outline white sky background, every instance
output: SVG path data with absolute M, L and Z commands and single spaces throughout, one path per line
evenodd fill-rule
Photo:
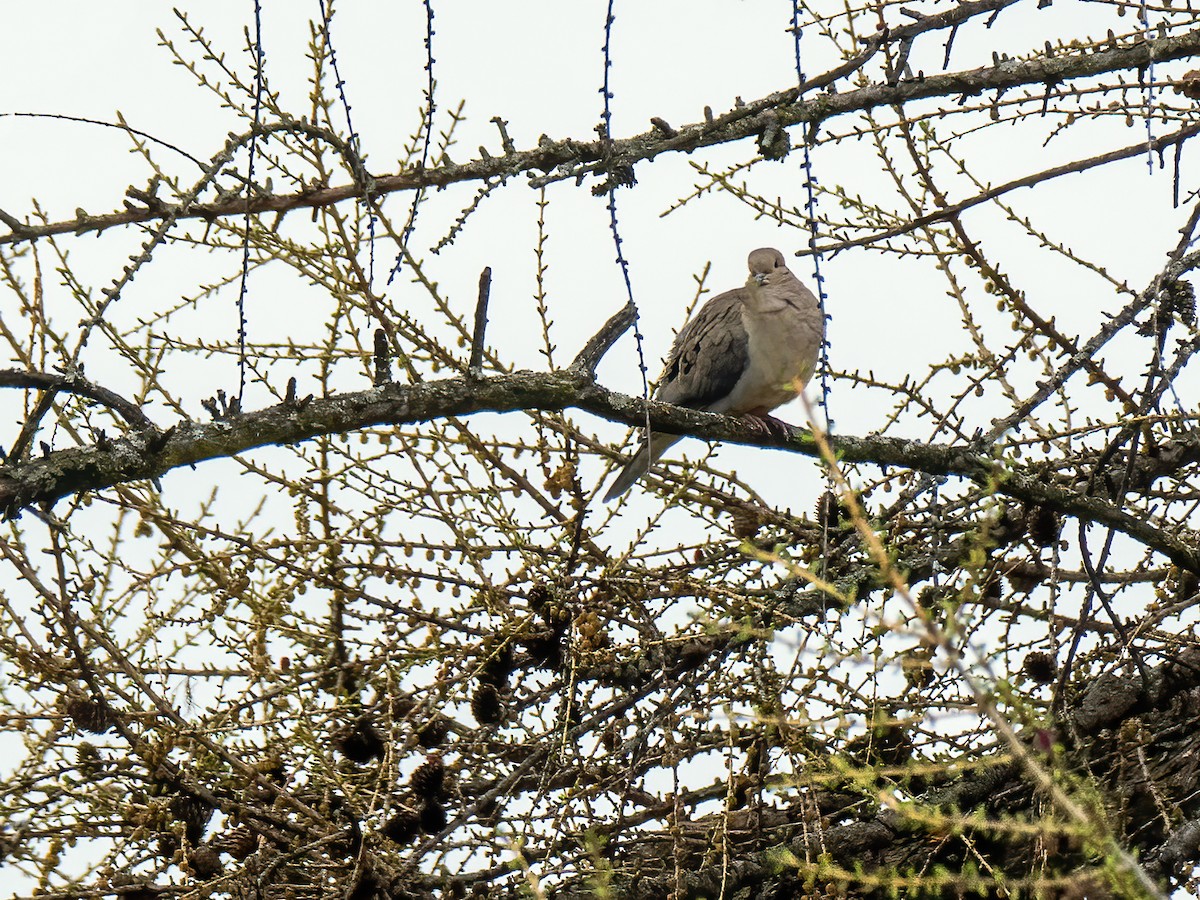
M 0 91 L 0 111 L 60 114 L 129 123 L 206 161 L 242 123 L 157 46 L 156 27 L 183 46 L 186 41 L 168 4 L 44 1 L 6 4 L 0 12 L 0 54 L 8 74 Z M 444 0 L 435 4 L 438 131 L 461 98 L 468 118 L 450 155 L 458 163 L 476 157 L 478 144 L 502 153 L 491 117 L 502 116 L 518 149 L 532 147 L 540 134 L 588 141 L 600 119 L 604 3 L 505 3 Z M 613 40 L 614 138 L 641 133 L 655 115 L 676 126 L 701 119 L 706 103 L 719 115 L 738 96 L 750 100 L 795 84 L 789 2 L 619 0 Z M 712 293 L 742 284 L 749 249 L 776 245 L 789 254 L 807 244 L 807 234 L 759 220 L 729 195 L 712 195 L 664 218 L 659 215 L 696 183 L 688 159 L 719 167 L 754 153 L 747 142 L 638 165 L 638 187 L 618 193 L 621 229 L 653 378 L 695 292 L 694 278 L 710 260 Z M 855 249 L 823 262 L 830 311 L 830 354 L 834 370 L 871 370 L 892 381 L 968 347 L 955 303 L 931 265 Z M 473 184 L 436 194 L 421 211 L 412 247 L 458 309 L 472 309 L 480 269 L 494 268 L 489 344 L 518 367 L 540 368 L 533 295 L 536 194 L 517 179 L 488 199 L 457 242 L 434 258 L 427 253 L 474 194 Z M 1188 211 L 1172 209 L 1170 169 L 1149 174 L 1141 157 L 1005 198 L 1056 238 L 1139 289 L 1161 268 Z M 127 185 L 143 187 L 150 173 L 121 130 L 47 119 L 0 117 L 0 209 L 24 219 L 35 197 L 52 220 L 71 218 L 78 206 L 95 215 L 119 208 Z M 424 79 L 424 7 L 419 3 L 358 2 L 340 3 L 331 34 L 369 170 L 392 174 L 402 146 L 419 127 Z M 625 299 L 603 200 L 567 181 L 549 190 L 548 284 L 561 366 Z M 978 209 L 964 219 L 1033 305 L 1070 335 L 1091 333 L 1124 302 L 1098 279 L 1043 252 L 991 210 Z M 950 70 L 989 65 L 992 49 L 1015 54 L 1041 46 L 1044 37 L 1097 35 L 1134 26 L 1109 6 L 1059 0 L 1042 12 L 1029 3 L 1003 13 L 990 32 L 973 23 L 957 35 Z M 986 128 L 969 146 L 976 174 L 994 183 L 1138 141 L 1145 128 L 1138 122 L 1088 124 L 1043 149 L 1027 127 Z M 320 18 L 318 2 L 264 3 L 263 38 L 270 84 L 298 116 L 307 113 L 309 22 Z M 782 453 L 727 446 L 720 457 L 779 504 L 809 511 L 821 487 L 814 463 Z M 121 315 L 171 302 L 200 282 L 236 272 L 236 260 L 179 256 L 188 266 L 149 265 L 120 300 Z M 249 334 L 305 337 L 321 323 L 304 321 L 305 288 L 265 272 L 250 278 Z M 816 150 L 812 159 L 819 182 L 870 196 L 891 195 L 865 140 Z M 248 78 L 241 31 L 253 25 L 251 2 L 179 4 Z M 134 233 L 60 239 L 97 290 L 118 275 L 138 240 Z M 862 434 L 879 428 L 892 400 L 833 382 L 832 412 L 840 431 Z M 802 207 L 804 178 L 799 151 L 757 168 L 752 183 L 765 194 Z M 220 387 L 236 392 L 236 367 L 226 358 L 194 360 L 189 414 L 206 419 L 199 402 Z M 605 385 L 632 393 L 641 391 L 633 340 L 628 333 L 599 368 Z M 209 463 L 163 480 L 179 496 L 203 497 L 231 464 Z M 197 326 L 228 338 L 237 331 L 235 292 L 224 292 L 197 314 Z M 100 351 L 85 358 L 91 379 L 118 390 L 131 381 Z M 817 35 L 804 37 L 805 71 L 813 75 L 841 58 Z M 943 45 L 937 35 L 918 43 L 912 65 L 932 73 L 940 68 Z M 156 159 L 189 181 L 200 174 L 187 160 L 160 148 Z M 972 413 L 984 430 L 1007 407 L 986 396 Z M 9 443 L 21 408 L 13 396 L 0 398 Z M 1133 358 L 1112 360 L 1114 375 L 1143 371 L 1145 347 Z M 246 395 L 250 410 L 273 402 L 252 384 Z M 387 200 L 393 218 L 402 222 L 409 194 Z M 393 253 L 380 241 L 378 290 Z M 1194 183 L 1194 162 L 1184 152 L 1183 189 Z M 811 285 L 812 263 L 798 259 L 792 269 Z M 894 432 L 927 437 L 928 423 L 914 423 Z M 347 369 L 346 389 L 365 389 L 369 382 Z M 781 410 L 782 419 L 803 422 L 799 404 Z M 596 425 L 600 433 L 622 441 L 623 427 Z M 0 294 L 0 314 L 7 323 L 17 314 Z M 1024 394 L 1037 374 L 1027 366 L 1019 380 Z M 402 276 L 389 290 L 420 292 Z M 151 410 L 160 425 L 173 421 L 165 410 Z M 699 450 L 689 441 L 673 454 Z

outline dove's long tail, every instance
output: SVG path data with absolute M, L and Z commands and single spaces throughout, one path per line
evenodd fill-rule
M 680 439 L 679 435 L 653 432 L 649 447 L 643 442 L 640 450 L 620 471 L 604 498 L 604 502 L 610 502 L 624 493 L 634 484 L 665 451 Z

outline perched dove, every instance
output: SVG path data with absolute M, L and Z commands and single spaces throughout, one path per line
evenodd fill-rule
M 729 415 L 765 417 L 771 411 L 794 398 L 813 375 L 824 339 L 824 317 L 813 294 L 790 272 L 780 251 L 766 247 L 751 252 L 748 259 L 750 274 L 745 287 L 725 292 L 709 300 L 676 336 L 654 399 L 684 407 Z M 624 493 L 681 436 L 654 432 L 649 447 L 645 446 L 623 467 L 604 498 L 607 503 Z

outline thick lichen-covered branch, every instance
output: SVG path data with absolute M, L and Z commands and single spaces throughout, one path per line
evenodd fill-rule
M 271 445 L 281 445 L 378 426 L 411 424 L 480 412 L 559 411 L 574 407 L 611 420 L 638 426 L 646 420 L 643 400 L 604 389 L 584 371 L 572 369 L 547 373 L 521 372 L 484 378 L 456 378 L 411 385 L 385 384 L 366 390 L 301 401 L 292 400 L 260 410 L 230 415 L 208 423 L 182 422 L 164 431 L 144 431 L 94 445 L 51 452 L 40 458 L 11 463 L 0 471 L 0 506 L 10 514 L 36 503 L 52 503 L 68 495 L 161 476 L 174 469 Z M 1000 494 L 1117 529 L 1190 571 L 1200 572 L 1200 552 L 1186 540 L 1125 511 L 1109 501 L 1021 470 L 976 448 L 873 435 L 833 437 L 833 445 L 844 462 L 894 466 L 932 475 L 965 478 Z M 763 447 L 773 447 L 819 458 L 819 450 L 810 433 L 795 427 L 768 434 L 758 423 L 650 402 L 648 407 L 651 426 L 663 431 Z

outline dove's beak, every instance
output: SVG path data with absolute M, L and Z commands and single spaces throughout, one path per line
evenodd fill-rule
M 751 278 L 757 285 L 761 287 L 765 282 L 767 276 L 766 273 L 754 273 Z

